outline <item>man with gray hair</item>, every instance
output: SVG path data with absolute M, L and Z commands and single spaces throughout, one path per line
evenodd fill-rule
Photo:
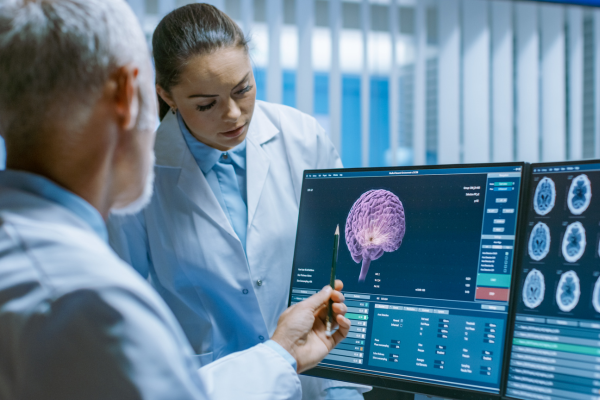
M 0 0 L 0 132 L 7 146 L 7 170 L 0 173 L 0 399 L 22 399 L 279 399 L 298 398 L 301 394 L 297 373 L 314 366 L 347 335 L 350 326 L 339 280 L 335 291 L 328 288 L 283 313 L 272 339 L 241 353 L 235 353 L 197 371 L 192 349 L 169 309 L 149 285 L 108 247 L 105 220 L 110 212 L 136 212 L 148 202 L 152 190 L 155 111 L 151 64 L 142 31 L 124 0 Z M 326 305 L 331 298 L 339 329 L 330 337 L 325 332 Z

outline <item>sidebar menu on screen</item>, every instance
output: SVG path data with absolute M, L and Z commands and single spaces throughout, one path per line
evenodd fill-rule
M 509 398 L 551 400 L 600 400 L 600 257 L 599 253 L 600 227 L 600 164 L 537 166 L 533 164 L 526 227 L 522 236 L 524 252 L 520 265 L 520 282 L 517 288 L 517 302 L 506 394 Z

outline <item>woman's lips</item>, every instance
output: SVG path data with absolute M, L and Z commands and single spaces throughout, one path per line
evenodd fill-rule
M 230 131 L 222 132 L 220 134 L 228 138 L 235 138 L 239 136 L 243 133 L 244 129 L 246 126 L 246 124 L 245 124 L 241 126 L 240 127 Z

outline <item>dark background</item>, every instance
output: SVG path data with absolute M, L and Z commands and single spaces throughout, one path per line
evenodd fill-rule
M 600 238 L 600 171 L 578 171 L 574 173 L 556 173 L 534 174 L 529 190 L 529 199 L 527 219 L 527 228 L 525 234 L 521 235 L 522 245 L 524 249 L 521 267 L 520 282 L 518 296 L 518 312 L 526 314 L 587 319 L 600 319 L 600 315 L 594 309 L 592 303 L 592 297 L 594 286 L 600 274 L 600 258 L 598 254 L 598 245 Z M 555 299 L 557 287 L 561 274 L 570 270 L 575 271 L 580 279 L 581 296 L 577 305 L 571 312 L 564 312 L 559 309 Z M 567 263 L 562 254 L 562 242 L 567 226 L 576 221 L 581 222 L 586 232 L 586 246 L 583 256 L 575 263 Z M 567 204 L 567 198 L 572 179 L 585 173 L 591 181 L 592 195 L 590 204 L 587 210 L 579 216 L 573 215 L 569 210 Z M 543 302 L 536 309 L 530 309 L 525 306 L 522 299 L 523 284 L 527 274 L 533 268 L 539 269 L 544 276 L 546 289 Z M 555 181 L 556 193 L 555 207 L 545 216 L 538 216 L 533 209 L 533 195 L 540 179 L 546 176 Z M 549 252 L 546 257 L 538 262 L 533 261 L 529 256 L 527 249 L 532 227 L 540 221 L 549 226 L 551 239 Z
M 341 236 L 336 278 L 343 280 L 345 291 L 404 296 L 473 301 L 473 293 L 465 294 L 464 287 L 465 277 L 471 277 L 473 284 L 476 280 L 486 187 L 487 174 L 407 176 L 323 179 L 304 179 L 294 263 L 294 281 L 291 286 L 318 289 L 329 283 L 331 267 L 333 236 L 336 224 L 340 225 Z M 406 230 L 402 245 L 397 251 L 385 254 L 380 258 L 372 262 L 365 283 L 358 282 L 361 264 L 353 261 L 346 245 L 344 231 L 347 216 L 354 202 L 365 192 L 372 189 L 385 189 L 397 195 L 403 204 L 406 218 Z M 312 285 L 295 282 L 298 267 L 314 269 Z M 463 186 L 480 186 L 480 197 L 467 197 Z M 415 288 L 423 288 L 426 292 L 416 292 Z M 374 288 L 374 284 L 380 284 L 380 288 Z M 374 282 L 379 277 L 382 282 Z

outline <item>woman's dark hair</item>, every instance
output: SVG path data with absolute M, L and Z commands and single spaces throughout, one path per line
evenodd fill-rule
M 199 3 L 193 3 L 174 10 L 162 19 L 155 30 L 152 38 L 153 54 L 156 72 L 156 83 L 168 92 L 178 83 L 183 68 L 192 57 L 209 53 L 221 48 L 230 47 L 242 47 L 248 52 L 248 41 L 239 26 L 228 16 L 223 12 L 211 5 Z M 170 106 L 158 95 L 160 120 L 162 120 L 169 110 Z

